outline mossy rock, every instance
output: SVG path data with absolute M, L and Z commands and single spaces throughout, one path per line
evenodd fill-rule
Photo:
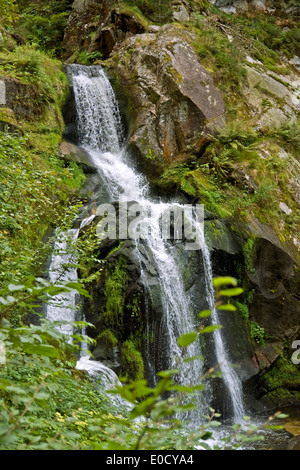
M 0 108 L 0 123 L 15 127 L 15 128 L 18 126 L 16 118 L 14 113 L 12 109 L 10 108 Z
M 266 391 L 272 391 L 283 388 L 300 392 L 300 369 L 289 360 L 285 358 L 281 357 L 277 359 L 274 365 L 269 371 L 264 374 L 262 381 L 262 386 Z
M 205 235 L 206 240 L 207 244 L 210 249 L 222 250 L 232 254 L 238 254 L 241 250 L 241 242 L 236 234 L 229 229 L 225 221 L 219 220 L 207 220 L 204 225 Z
M 136 349 L 132 341 L 128 340 L 123 343 L 121 348 L 121 352 L 120 356 L 121 362 L 122 372 L 124 376 L 133 380 L 140 380 L 144 378 L 144 365 L 141 353 Z

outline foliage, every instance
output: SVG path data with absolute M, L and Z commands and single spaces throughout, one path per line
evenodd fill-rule
M 7 77 L 15 79 L 21 83 L 29 86 L 28 90 L 31 95 L 31 99 L 34 105 L 40 109 L 43 114 L 47 105 L 52 104 L 56 105 L 57 118 L 59 119 L 60 109 L 66 97 L 68 90 L 68 84 L 66 76 L 62 71 L 60 62 L 52 59 L 43 52 L 32 46 L 23 45 L 14 48 L 12 51 L 5 50 L 0 53 L 0 72 L 3 77 Z M 24 99 L 28 101 L 28 96 Z M 61 125 L 63 124 L 61 119 Z
M 175 385 L 172 379 L 178 370 L 160 371 L 157 385 L 153 388 L 148 387 L 145 380 L 139 380 L 116 388 L 115 393 L 120 395 L 128 402 L 132 403 L 131 409 L 119 405 L 117 410 L 114 404 L 110 402 L 98 383 L 94 383 L 86 376 L 74 368 L 79 343 L 88 339 L 78 334 L 72 335 L 73 343 L 57 329 L 61 322 L 51 324 L 44 320 L 37 326 L 14 328 L 6 321 L 2 321 L 0 332 L 1 349 L 0 378 L 0 448 L 4 450 L 13 449 L 124 449 L 128 450 L 147 449 L 193 449 L 197 446 L 216 449 L 223 448 L 238 448 L 244 442 L 262 439 L 256 433 L 257 427 L 251 425 L 243 430 L 240 425 L 235 425 L 230 434 L 215 445 L 207 442 L 213 435 L 212 430 L 221 423 L 216 420 L 220 415 L 211 409 L 206 422 L 197 429 L 190 432 L 184 423 L 171 416 L 193 408 L 193 403 L 187 403 L 185 397 L 204 388 L 199 385 L 192 387 Z M 11 308 L 15 301 L 14 296 L 19 296 L 28 303 L 47 294 L 54 295 L 64 289 L 78 289 L 81 294 L 87 295 L 78 284 L 54 286 L 41 280 L 30 279 L 23 286 L 10 285 L 9 294 L 0 298 L 2 304 L 6 308 Z M 224 308 L 220 299 L 225 296 L 229 298 L 240 293 L 241 289 L 237 287 L 235 279 L 228 277 L 214 279 L 216 291 L 216 308 Z M 177 340 L 184 347 L 206 331 L 200 325 L 197 331 L 184 335 Z M 200 312 L 200 320 L 208 317 L 210 311 Z M 83 322 L 75 322 L 72 326 L 81 328 Z M 269 427 L 270 419 L 262 426 Z
M 143 15 L 152 22 L 162 24 L 169 22 L 171 18 L 172 11 L 171 0 L 161 0 L 158 2 L 154 0 L 138 0 L 132 3 L 131 0 L 126 0 L 126 3 L 131 6 L 138 8 Z
M 214 173 L 219 180 L 226 180 L 232 171 L 233 169 L 233 163 L 239 161 L 257 159 L 257 145 L 259 137 L 256 131 L 239 123 L 232 122 L 220 130 L 216 136 L 210 136 L 211 143 L 206 148 L 200 160 L 200 165 L 208 164 L 209 169 Z
M 234 25 L 238 26 L 239 30 L 241 34 L 253 41 L 252 43 L 253 51 L 258 59 L 264 61 L 269 60 L 269 65 L 271 65 L 273 61 L 279 63 L 278 53 L 290 57 L 299 54 L 299 22 L 291 20 L 281 21 L 274 15 L 256 14 L 250 18 L 244 17 L 236 17 L 231 20 Z
M 124 294 L 124 289 L 127 278 L 126 263 L 126 259 L 123 257 L 119 257 L 114 268 L 113 272 L 108 274 L 105 284 L 105 288 L 106 304 L 105 311 L 103 314 L 108 320 L 109 326 L 113 326 L 118 329 L 123 323 L 123 316 Z
M 245 323 L 245 324 L 249 326 L 250 333 L 250 337 L 258 344 L 262 345 L 265 344 L 266 336 L 267 336 L 265 331 L 263 327 L 262 327 L 256 322 L 252 320 L 250 320 L 249 315 L 249 310 L 247 305 L 236 301 L 236 305 L 240 314 L 243 319 Z
M 218 84 L 219 88 L 224 91 L 224 99 L 226 100 L 232 96 L 232 93 L 236 93 L 244 82 L 246 77 L 246 72 L 243 66 L 242 56 L 240 50 L 231 43 L 227 36 L 214 27 L 210 26 L 204 17 L 200 15 L 194 22 L 194 26 L 193 30 L 196 34 L 197 38 L 193 45 L 201 60 L 201 63 L 211 72 L 213 72 L 214 77 Z
M 17 6 L 15 2 L 15 0 L 0 0 L 0 22 L 6 26 L 10 26 L 12 24 L 16 21 L 18 17 L 17 12 Z
M 257 344 L 264 345 L 267 336 L 264 328 L 260 326 L 257 322 L 253 321 L 250 321 L 250 335 L 251 337 Z
M 33 1 L 28 5 L 24 5 L 21 9 L 20 22 L 19 29 L 26 39 L 27 42 L 33 44 L 37 44 L 42 50 L 55 57 L 61 57 L 63 50 L 63 40 L 64 30 L 67 24 L 67 20 L 71 12 L 71 7 L 72 1 L 68 0 L 63 0 L 62 2 L 55 0 L 47 0 L 42 2 L 37 1 Z
M 256 251 L 256 241 L 254 237 L 249 237 L 247 241 L 245 243 L 243 247 L 243 251 L 245 262 L 245 266 L 247 270 L 248 270 L 250 274 L 255 274 L 255 268 L 254 264 L 255 260 L 254 258 Z
M 59 168 L 51 163 L 47 155 L 39 156 L 28 150 L 28 138 L 15 136 L 7 134 L 0 134 L 0 166 L 1 170 L 0 191 L 0 244 L 1 248 L 0 263 L 0 273 L 1 279 L 0 288 L 5 286 L 9 283 L 18 283 L 25 277 L 36 271 L 49 255 L 50 251 L 50 244 L 42 243 L 42 239 L 55 219 L 58 223 L 63 216 L 67 206 L 66 199 L 70 190 L 69 182 L 78 178 L 77 171 L 71 177 L 72 165 L 69 171 L 63 166 Z M 80 176 L 79 186 L 82 180 Z
M 95 61 L 103 59 L 102 58 L 102 53 L 98 51 L 89 53 L 90 52 L 84 51 L 83 51 L 79 53 L 77 60 L 78 63 L 85 65 L 92 65 Z
M 292 123 L 286 122 L 275 128 L 266 130 L 267 136 L 280 142 L 287 150 L 292 152 L 298 155 L 300 148 L 300 126 L 299 122 L 294 122 Z

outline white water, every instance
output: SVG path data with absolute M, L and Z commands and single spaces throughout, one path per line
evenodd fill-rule
M 161 236 L 160 227 L 163 214 L 176 206 L 172 203 L 158 203 L 151 200 L 148 194 L 148 186 L 144 179 L 128 164 L 126 152 L 124 148 L 124 136 L 117 104 L 111 86 L 102 69 L 96 66 L 88 67 L 73 65 L 67 68 L 71 75 L 78 115 L 78 128 L 81 146 L 88 151 L 105 185 L 111 201 L 137 201 L 146 215 L 144 221 L 149 235 L 143 242 L 143 254 L 140 250 L 138 237 L 136 241 L 135 254 L 140 261 L 141 273 L 145 288 L 151 291 L 151 281 L 145 269 L 145 257 L 154 264 L 161 290 L 163 310 L 162 327 L 165 333 L 162 346 L 169 360 L 164 368 L 177 368 L 179 359 L 201 355 L 200 342 L 196 341 L 184 351 L 177 344 L 178 337 L 184 333 L 194 331 L 197 325 L 197 316 L 189 295 L 185 292 L 183 279 L 177 259 L 176 248 L 170 242 Z M 220 332 L 216 330 L 214 334 L 217 358 L 224 376 L 224 381 L 230 392 L 236 420 L 244 415 L 241 388 L 238 378 L 230 366 L 228 356 L 225 350 Z M 202 227 L 198 226 L 198 236 L 201 241 L 205 270 L 206 285 L 199 294 L 207 298 L 209 305 L 213 306 L 212 274 L 209 253 L 204 240 Z M 177 378 L 178 384 L 197 385 L 203 372 L 201 360 L 181 363 L 181 372 Z M 49 309 L 48 318 L 55 320 L 65 318 L 65 312 L 74 308 L 74 299 L 60 299 L 62 306 L 58 309 Z M 199 393 L 197 399 L 198 409 L 189 416 L 195 423 L 199 425 L 204 407 Z M 54 258 L 49 272 L 68 261 L 68 254 L 67 257 Z M 213 309 L 213 322 L 218 323 L 217 312 Z M 150 364 L 149 368 L 155 381 L 155 368 Z M 86 364 L 86 358 L 82 358 L 81 363 L 92 367 L 92 360 Z M 74 239 L 79 233 L 71 231 L 70 235 Z
M 71 229 L 65 233 L 61 233 L 59 237 L 56 240 L 54 246 L 54 252 L 51 258 L 49 269 L 49 279 L 51 283 L 62 282 L 75 282 L 78 280 L 77 271 L 72 265 L 76 264 L 76 241 L 78 237 L 80 229 L 89 224 L 94 217 L 94 215 L 84 218 L 78 228 Z M 46 308 L 46 318 L 53 322 L 56 321 L 69 322 L 71 323 L 75 321 L 76 307 L 76 294 L 74 290 L 53 296 Z M 67 323 L 57 328 L 63 333 L 67 335 L 73 335 L 73 329 L 72 325 Z
M 228 353 L 225 348 L 222 336 L 221 330 L 217 329 L 213 332 L 216 355 L 219 367 L 222 373 L 223 380 L 230 394 L 235 423 L 242 423 L 245 415 L 241 382 L 230 362 Z M 206 282 L 208 303 L 212 312 L 211 316 L 213 325 L 219 325 L 220 323 L 218 312 L 216 308 L 214 308 L 214 300 L 213 279 L 209 251 L 205 243 L 202 248 L 202 251 L 204 263 L 205 277 Z

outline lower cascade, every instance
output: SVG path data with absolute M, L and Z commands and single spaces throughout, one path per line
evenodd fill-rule
M 203 223 L 195 215 L 194 209 L 176 201 L 163 202 L 151 196 L 147 181 L 135 170 L 126 151 L 126 140 L 118 107 L 111 85 L 102 68 L 97 66 L 67 65 L 67 72 L 73 87 L 77 114 L 77 133 L 80 145 L 88 154 L 96 169 L 99 181 L 105 188 L 107 196 L 106 204 L 119 201 L 119 204 L 134 201 L 139 209 L 140 215 L 136 224 L 131 227 L 134 240 L 133 256 L 138 260 L 144 290 L 148 295 L 149 304 L 153 295 L 152 280 L 144 266 L 151 264 L 160 288 L 160 302 L 163 314 L 160 323 L 159 332 L 150 331 L 151 325 L 145 325 L 146 336 L 144 350 L 144 359 L 147 378 L 150 384 L 155 385 L 157 373 L 162 369 L 175 369 L 181 359 L 180 372 L 176 380 L 180 385 L 197 385 L 205 372 L 202 360 L 184 361 L 185 358 L 204 356 L 203 347 L 199 340 L 184 348 L 178 346 L 178 337 L 196 330 L 199 310 L 194 298 L 185 286 L 184 266 L 179 261 L 179 253 L 183 246 L 189 251 L 195 250 L 201 259 L 204 280 L 197 294 L 201 299 L 201 304 L 212 310 L 211 322 L 216 325 L 220 322 L 217 311 L 214 307 L 213 275 L 209 251 L 204 238 Z M 212 334 L 213 347 L 217 364 L 221 371 L 223 384 L 230 398 L 231 416 L 235 422 L 241 421 L 245 414 L 241 380 L 230 362 L 230 354 L 223 341 L 222 330 L 215 330 Z M 83 220 L 80 227 L 67 233 L 64 240 L 57 241 L 57 255 L 53 255 L 49 271 L 51 281 L 57 275 L 73 280 L 77 275 L 76 270 L 61 273 L 62 269 L 72 255 L 66 254 L 66 244 L 75 242 L 80 229 L 92 222 L 96 214 L 88 214 Z M 47 318 L 53 321 L 62 320 L 73 321 L 76 303 L 75 297 L 62 296 L 47 308 Z M 105 386 L 109 388 L 117 378 L 104 365 L 83 357 L 78 362 L 77 366 L 93 374 L 97 371 L 104 376 Z M 197 394 L 197 408 L 189 413 L 188 418 L 195 424 L 199 424 L 210 405 L 210 390 Z M 176 230 L 181 231 L 182 223 L 176 224 L 176 215 L 183 215 L 184 224 L 189 225 L 192 240 L 176 241 Z M 159 349 L 154 359 L 149 338 L 152 333 L 160 335 L 155 343 Z M 170 219 L 174 225 L 174 240 L 167 236 Z M 67 328 L 66 334 L 72 334 Z

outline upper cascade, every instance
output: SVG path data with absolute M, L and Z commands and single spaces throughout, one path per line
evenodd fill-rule
M 79 137 L 82 147 L 87 146 L 92 149 L 97 149 L 104 152 L 109 150 L 116 153 L 120 151 L 123 145 L 124 137 L 121 120 L 114 94 L 109 82 L 102 68 L 98 66 L 85 67 L 85 66 L 75 64 L 67 66 L 67 71 L 72 77 L 72 81 L 77 108 L 78 118 L 77 124 Z
M 192 210 L 188 213 L 187 208 L 176 201 L 164 202 L 153 200 L 147 191 L 147 185 L 142 177 L 131 167 L 126 150 L 122 146 L 123 134 L 118 106 L 110 83 L 101 67 L 96 65 L 91 67 L 71 65 L 68 70 L 73 86 L 78 118 L 77 122 L 80 145 L 84 147 L 91 157 L 112 202 L 119 200 L 128 202 L 137 200 L 139 216 L 135 222 L 137 229 L 131 247 L 131 256 L 138 260 L 140 272 L 140 280 L 150 300 L 159 295 L 161 307 L 160 331 L 152 331 L 159 354 L 164 360 L 154 365 L 150 350 L 146 352 L 151 383 L 156 383 L 157 366 L 174 370 L 181 361 L 180 372 L 175 379 L 179 385 L 197 385 L 202 378 L 202 360 L 185 361 L 187 356 L 198 358 L 202 356 L 200 341 L 196 341 L 183 350 L 178 346 L 178 339 L 181 335 L 197 330 L 197 308 L 194 304 L 191 294 L 186 288 L 184 273 L 185 267 L 178 261 L 183 242 L 175 243 L 169 240 L 169 236 L 164 237 L 164 225 L 171 213 L 177 212 L 182 218 L 182 224 L 189 217 L 189 226 L 194 228 L 193 235 L 197 242 L 191 249 L 201 253 L 205 267 L 204 274 L 205 279 L 199 295 L 212 307 L 212 273 L 208 250 L 206 246 L 201 219 L 194 219 Z M 229 380 L 224 381 L 230 396 L 234 397 L 232 404 L 235 414 L 241 416 L 243 408 L 240 389 L 241 385 L 237 375 L 231 372 Z M 216 353 L 218 362 L 223 364 L 225 375 L 230 373 L 229 357 L 222 343 L 220 334 L 216 339 Z M 195 423 L 201 421 L 201 416 L 207 403 L 197 395 L 198 407 L 189 417 Z M 153 284 L 153 272 L 149 275 L 146 267 L 151 265 L 156 277 L 155 284 L 159 286 L 159 291 Z M 184 231 L 186 239 L 189 232 Z

